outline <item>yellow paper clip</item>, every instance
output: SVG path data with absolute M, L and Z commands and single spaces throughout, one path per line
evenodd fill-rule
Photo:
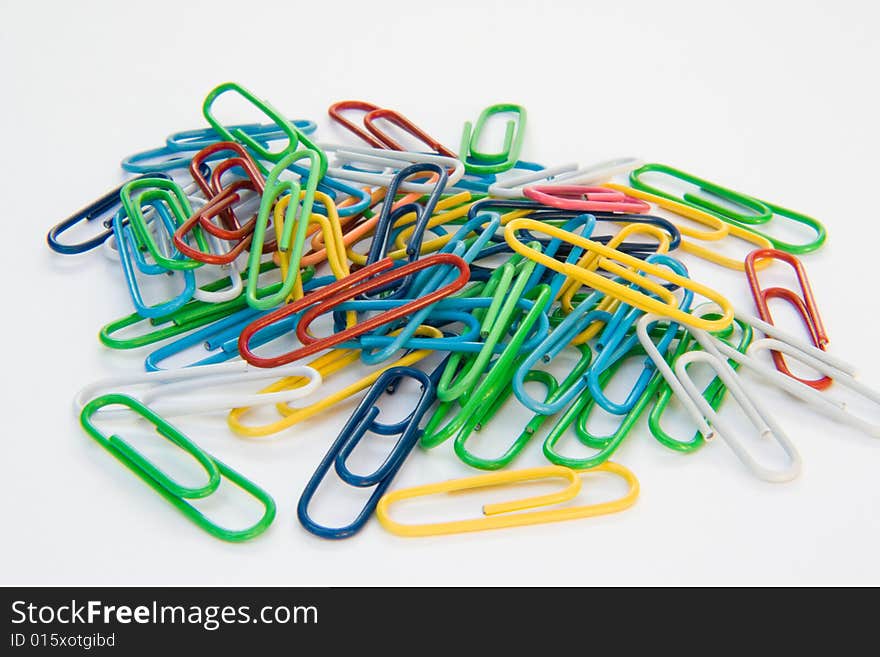
M 232 409 L 227 418 L 228 426 L 236 433 L 242 436 L 254 438 L 268 436 L 284 430 L 321 412 L 371 386 L 376 379 L 387 369 L 398 366 L 410 366 L 434 353 L 434 350 L 423 349 L 414 351 L 393 362 L 384 365 L 358 381 L 314 403 L 304 407 L 292 407 L 284 403 L 277 404 L 276 408 L 283 417 L 275 421 L 260 425 L 248 425 L 243 422 L 243 417 L 253 407 L 247 407 Z M 357 349 L 337 349 L 324 354 L 308 364 L 320 373 L 323 381 L 330 375 L 359 360 L 361 351 Z M 292 389 L 305 385 L 309 381 L 304 377 L 287 377 L 277 381 L 259 392 L 266 393 Z M 435 338 L 443 337 L 442 333 L 437 327 L 421 326 L 416 331 L 416 335 Z
M 713 215 L 688 205 L 623 185 L 607 182 L 604 186 L 651 203 L 680 216 L 713 228 L 709 231 L 699 230 L 684 224 L 674 223 L 683 236 L 679 248 L 684 251 L 707 261 L 733 270 L 744 271 L 744 257 L 738 259 L 726 256 L 704 246 L 696 242 L 713 242 L 720 241 L 727 237 L 737 238 L 751 244 L 756 248 L 773 248 L 772 243 L 766 237 L 733 224 L 728 223 Z M 762 269 L 770 265 L 770 261 L 758 261 Z M 686 235 L 693 240 L 683 239 Z
M 687 277 L 673 273 L 667 268 L 645 262 L 637 258 L 583 237 L 536 220 L 522 218 L 513 220 L 505 228 L 505 239 L 514 251 L 552 270 L 566 275 L 594 289 L 619 299 L 623 302 L 646 311 L 665 315 L 682 324 L 712 332 L 726 329 L 733 321 L 734 311 L 730 302 L 716 291 Z M 516 232 L 523 229 L 535 233 L 542 233 L 565 241 L 595 253 L 599 257 L 597 270 L 584 269 L 575 264 L 560 262 L 527 246 L 517 239 Z M 715 302 L 722 310 L 721 316 L 712 320 L 679 310 L 677 298 L 657 280 L 673 284 Z M 598 270 L 604 270 L 649 292 L 651 296 L 623 283 L 603 276 Z
M 608 247 L 615 248 L 629 237 L 639 233 L 651 236 L 658 241 L 657 253 L 667 253 L 670 245 L 670 235 L 659 227 L 648 224 L 627 224 L 606 243 Z M 574 310 L 573 302 L 574 296 L 582 287 L 580 281 L 569 279 L 560 289 L 559 298 L 562 311 L 567 314 Z M 597 336 L 604 329 L 605 323 L 601 318 L 591 322 L 587 328 L 572 339 L 572 345 L 578 345 L 583 344 Z M 620 303 L 619 299 L 607 295 L 597 305 L 596 310 L 613 313 Z M 587 269 L 595 269 L 598 265 L 596 254 L 588 252 L 582 256 L 576 265 Z
M 308 224 L 317 224 L 317 232 L 321 232 L 326 250 L 327 260 L 332 273 L 336 279 L 340 279 L 350 274 L 349 264 L 346 255 L 341 226 L 336 206 L 332 198 L 323 192 L 314 192 L 314 199 L 323 205 L 327 212 L 327 216 L 314 212 L 310 213 Z M 284 230 L 285 214 L 290 201 L 290 196 L 286 195 L 275 204 L 273 223 L 279 244 Z M 277 255 L 277 263 L 280 267 L 282 280 L 285 280 L 289 266 L 289 253 L 278 250 Z M 292 293 L 288 298 L 288 302 L 297 300 L 303 296 L 302 278 L 298 274 Z M 302 191 L 299 198 L 304 198 L 306 192 Z M 354 314 L 348 319 L 353 322 Z
M 639 482 L 633 473 L 623 466 L 613 462 L 606 462 L 596 467 L 584 470 L 576 470 L 554 465 L 511 471 L 498 471 L 472 477 L 429 484 L 391 492 L 381 498 L 376 509 L 377 517 L 384 528 L 394 534 L 410 537 L 442 535 L 555 522 L 620 512 L 632 506 L 639 495 Z M 398 501 L 442 493 L 454 493 L 481 488 L 494 487 L 533 481 L 549 478 L 560 478 L 568 482 L 565 488 L 556 492 L 502 503 L 488 504 L 483 507 L 484 518 L 424 524 L 402 524 L 390 518 L 390 506 Z M 525 511 L 555 504 L 561 504 L 575 498 L 581 490 L 582 475 L 602 472 L 618 475 L 628 483 L 630 490 L 622 497 L 612 501 L 595 504 Z

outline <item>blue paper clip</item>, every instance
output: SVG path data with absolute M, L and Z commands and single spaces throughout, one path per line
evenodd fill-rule
M 340 180 L 324 175 L 318 183 L 317 190 L 326 194 L 336 201 L 339 192 L 358 199 L 355 204 L 336 208 L 337 215 L 341 218 L 361 213 L 370 207 L 372 196 L 368 191 L 354 187 Z M 309 168 L 293 163 L 287 169 L 306 179 L 309 174 Z M 314 207 L 319 210 L 323 209 L 326 215 L 326 210 L 320 202 L 316 201 Z
M 486 214 L 465 223 L 440 251 L 457 255 L 469 263 L 482 249 L 489 236 L 500 226 L 500 217 L 496 214 Z M 389 358 L 414 336 L 417 329 L 430 315 L 437 304 L 419 310 L 409 320 L 403 329 L 386 345 L 375 351 L 363 351 L 361 358 L 366 364 L 376 364 Z M 422 297 L 451 282 L 455 275 L 448 267 L 439 267 L 432 271 L 422 272 L 425 276 L 419 275 L 413 276 L 406 295 L 410 298 Z M 487 223 L 488 228 L 468 247 L 463 238 L 472 231 L 475 226 Z M 391 327 L 381 327 L 374 335 L 387 332 Z M 399 290 L 383 299 L 397 299 Z
M 159 171 L 165 172 L 187 168 L 192 160 L 192 155 L 207 146 L 225 139 L 212 128 L 179 131 L 167 137 L 165 145 L 131 154 L 122 160 L 121 167 L 126 171 L 134 173 L 145 173 Z M 284 133 L 271 125 L 255 123 L 225 126 L 228 131 L 238 131 L 249 136 L 261 146 L 266 147 L 271 140 L 285 138 Z M 293 124 L 302 134 L 312 134 L 316 129 L 316 123 L 305 120 L 294 120 Z M 216 154 L 206 161 L 222 158 L 222 154 Z
M 82 221 L 93 221 L 99 217 L 109 215 L 117 210 L 121 204 L 120 193 L 122 187 L 130 181 L 126 181 L 96 200 L 53 227 L 47 234 L 47 244 L 54 251 L 61 254 L 70 255 L 84 253 L 100 246 L 113 234 L 112 223 L 103 223 L 106 230 L 91 239 L 75 244 L 64 244 L 57 240 L 61 234 Z M 152 171 L 133 179 L 158 177 L 170 178 L 165 174 Z M 129 222 L 126 217 L 125 226 Z
M 238 356 L 238 336 L 244 328 L 258 317 L 271 311 L 261 311 L 249 308 L 245 308 L 213 323 L 201 328 L 155 350 L 145 358 L 145 371 L 153 371 L 164 369 L 158 365 L 163 361 L 185 351 L 190 348 L 201 344 L 211 354 L 184 367 L 193 367 L 227 361 Z M 295 314 L 286 320 L 261 331 L 254 338 L 254 345 L 263 345 L 294 330 L 301 314 Z M 309 279 L 303 286 L 305 291 L 321 287 L 334 280 L 332 276 Z
M 487 309 L 494 300 L 489 297 L 472 297 L 467 299 L 457 298 L 445 299 L 438 302 L 427 319 L 422 321 L 422 325 L 429 325 L 441 328 L 450 323 L 459 323 L 464 325 L 464 330 L 455 335 L 445 334 L 443 338 L 422 337 L 414 336 L 401 343 L 394 342 L 398 336 L 393 336 L 370 334 L 362 336 L 355 341 L 343 343 L 343 347 L 362 349 L 366 351 L 394 344 L 398 349 L 426 349 L 456 352 L 477 353 L 486 348 L 486 342 L 481 338 L 482 328 L 478 319 L 469 311 Z M 537 347 L 549 330 L 549 321 L 546 314 L 537 319 L 520 349 L 521 353 L 528 353 Z M 381 302 L 352 302 L 351 310 L 369 308 L 376 311 L 391 309 L 395 304 Z M 516 307 L 524 313 L 528 313 L 535 304 L 532 300 L 522 298 L 517 300 Z M 492 353 L 499 354 L 508 346 L 505 341 L 492 345 Z M 371 354 L 366 357 L 368 362 L 376 358 Z M 343 303 L 339 308 L 344 309 L 349 306 Z M 376 305 L 365 306 L 359 304 L 372 304 Z
M 624 415 L 633 409 L 647 387 L 656 368 L 650 357 L 645 359 L 642 371 L 624 401 L 620 403 L 610 400 L 602 389 L 600 378 L 613 364 L 630 352 L 638 343 L 638 337 L 631 329 L 644 312 L 625 304 L 621 304 L 607 323 L 604 330 L 597 340 L 599 352 L 586 374 L 587 385 L 593 398 L 600 407 L 615 415 Z M 679 261 L 664 254 L 656 254 L 647 258 L 646 262 L 667 266 L 680 276 L 688 276 L 687 268 Z M 658 344 L 659 352 L 665 353 L 677 333 L 679 326 L 676 322 L 670 322 Z M 693 292 L 686 288 L 678 307 L 684 311 L 689 311 L 693 298 Z
M 217 131 L 210 127 L 206 128 L 180 131 L 167 137 L 166 144 L 169 148 L 181 151 L 196 151 L 224 139 Z M 287 137 L 275 124 L 269 123 L 264 124 L 256 123 L 251 124 L 228 125 L 224 127 L 230 132 L 239 131 L 263 142 L 267 142 Z M 289 121 L 302 133 L 308 135 L 313 134 L 317 128 L 316 122 L 299 119 Z
M 393 225 L 400 218 L 413 212 L 416 216 L 415 227 L 406 248 L 407 262 L 413 262 L 419 257 L 426 227 L 445 188 L 448 177 L 446 169 L 437 164 L 427 162 L 413 164 L 402 169 L 392 178 L 387 190 L 380 215 L 377 221 L 372 242 L 366 260 L 365 267 L 373 264 L 386 257 L 391 243 Z M 408 178 L 429 172 L 438 175 L 438 181 L 423 207 L 417 203 L 408 203 L 392 210 L 393 201 L 401 184 Z M 412 276 L 407 276 L 387 287 L 374 291 L 365 298 L 405 298 L 412 280 Z
M 166 316 L 178 310 L 192 298 L 196 290 L 196 274 L 191 270 L 180 272 L 183 276 L 184 287 L 178 295 L 167 301 L 150 306 L 146 304 L 141 293 L 135 272 L 135 265 L 143 274 L 152 276 L 171 274 L 175 275 L 179 272 L 172 272 L 154 263 L 147 263 L 143 253 L 137 248 L 131 227 L 123 224 L 124 210 L 119 210 L 113 218 L 113 231 L 117 244 L 117 250 L 130 296 L 137 313 L 143 317 L 154 318 Z M 159 217 L 161 224 L 160 231 L 163 227 L 168 233 L 169 239 L 175 228 L 174 220 L 163 204 L 158 202 L 150 204 Z
M 489 194 L 489 188 L 492 184 L 496 183 L 498 178 L 497 174 L 484 174 L 466 173 L 463 177 L 452 189 L 460 189 L 478 193 Z M 537 163 L 520 160 L 515 163 L 511 169 L 515 169 L 531 171 L 542 171 L 545 167 Z M 466 169 L 471 162 L 465 162 Z
M 525 384 L 529 377 L 529 373 L 538 361 L 549 362 L 571 343 L 572 339 L 584 330 L 594 321 L 607 321 L 611 319 L 610 313 L 595 308 L 604 297 L 602 293 L 594 292 L 574 308 L 556 328 L 538 345 L 526 357 L 519 365 L 512 379 L 513 391 L 519 401 L 533 412 L 545 415 L 551 415 L 560 411 L 587 388 L 587 381 L 585 375 L 567 383 L 567 385 L 545 400 L 536 399 L 527 393 Z
M 208 347 L 208 341 L 221 332 L 231 327 L 239 332 L 261 312 L 246 308 L 201 328 L 200 328 L 156 349 L 147 356 L 144 363 L 146 371 L 157 371 L 167 368 L 160 367 L 160 363 L 197 345 L 203 345 L 214 353 L 203 359 L 184 367 L 191 367 L 218 362 L 224 362 L 235 356 L 222 350 L 216 352 L 216 347 Z
M 421 436 L 419 425 L 422 417 L 434 401 L 435 393 L 434 378 L 416 369 L 408 367 L 392 367 L 381 374 L 375 381 L 366 395 L 355 410 L 308 482 L 300 498 L 297 509 L 298 519 L 305 529 L 318 536 L 330 539 L 342 539 L 354 535 L 365 525 L 374 511 L 379 500 L 391 484 L 393 479 Z M 373 488 L 371 495 L 353 521 L 345 526 L 331 528 L 318 523 L 309 516 L 309 506 L 318 487 L 332 468 L 343 483 L 360 488 Z M 392 423 L 385 423 L 379 420 L 380 411 L 376 401 L 404 378 L 410 378 L 421 384 L 421 394 L 413 410 L 402 420 Z M 369 433 L 385 436 L 398 436 L 397 441 L 384 462 L 370 474 L 363 475 L 352 472 L 347 463 L 350 456 L 362 439 Z

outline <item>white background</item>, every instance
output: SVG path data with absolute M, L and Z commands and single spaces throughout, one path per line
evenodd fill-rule
M 493 101 L 519 102 L 530 112 L 524 157 L 548 164 L 630 155 L 667 163 L 822 219 L 831 235 L 823 252 L 804 258 L 836 354 L 857 361 L 864 380 L 880 385 L 880 356 L 877 349 L 877 139 L 877 4 L 864 2 L 702 2 L 432 3 L 153 2 L 11 3 L 0 4 L 0 121 L 4 135 L 0 173 L 6 234 L 3 334 L 2 540 L 0 583 L 5 584 L 816 584 L 880 584 L 879 441 L 835 425 L 775 391 L 760 391 L 803 453 L 803 477 L 787 485 L 766 484 L 750 476 L 721 441 L 689 457 L 663 449 L 641 425 L 614 457 L 639 475 L 643 494 L 634 509 L 619 515 L 552 525 L 430 539 L 402 539 L 386 533 L 374 520 L 354 539 L 335 543 L 310 536 L 296 522 L 295 507 L 303 485 L 353 407 L 351 403 L 257 445 L 232 435 L 221 418 L 189 418 L 179 423 L 197 443 L 264 486 L 278 502 L 278 517 L 266 535 L 244 545 L 228 545 L 203 534 L 84 435 L 70 408 L 77 388 L 103 375 L 138 371 L 143 354 L 110 353 L 95 338 L 101 324 L 131 311 L 118 265 L 97 254 L 70 258 L 51 253 L 43 243 L 46 229 L 123 179 L 117 162 L 126 154 L 161 144 L 167 133 L 202 125 L 200 103 L 211 87 L 236 80 L 296 118 L 316 119 L 323 139 L 354 141 L 326 124 L 326 107 L 333 101 L 355 97 L 398 109 L 455 150 L 463 123 Z M 412 454 L 394 487 L 464 476 L 469 472 L 447 446 Z M 694 274 L 751 310 L 744 277 L 685 258 Z M 524 414 L 511 409 L 509 426 L 491 425 L 489 438 L 510 439 Z M 540 440 L 535 440 L 517 465 L 541 464 Z M 353 500 L 338 497 L 343 515 Z M 478 514 L 476 503 L 455 509 Z

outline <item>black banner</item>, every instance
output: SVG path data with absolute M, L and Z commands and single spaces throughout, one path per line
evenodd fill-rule
M 456 654 L 474 654 L 478 646 L 522 648 L 522 640 L 538 638 L 572 646 L 571 640 L 586 650 L 595 642 L 614 637 L 630 649 L 647 639 L 667 641 L 674 635 L 676 648 L 703 638 L 725 636 L 725 645 L 730 647 L 732 620 L 739 617 L 734 637 L 743 640 L 759 635 L 779 636 L 781 618 L 807 606 L 809 597 L 748 592 L 671 591 L 635 589 L 397 589 L 223 588 L 4 588 L 5 635 L 0 640 L 0 654 L 59 654 L 79 651 L 122 654 L 163 653 L 173 655 L 210 650 L 223 654 L 290 654 L 301 649 L 317 649 L 331 656 L 350 649 L 364 655 L 432 652 L 444 646 Z M 822 624 L 829 629 L 835 613 L 844 610 L 838 604 L 822 607 Z

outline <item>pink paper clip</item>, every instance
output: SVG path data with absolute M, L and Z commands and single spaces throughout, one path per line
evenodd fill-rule
M 628 196 L 621 192 L 598 186 L 570 185 L 554 185 L 550 184 L 526 186 L 523 192 L 526 197 L 548 206 L 564 210 L 629 213 L 642 214 L 650 211 L 650 206 L 647 202 Z

